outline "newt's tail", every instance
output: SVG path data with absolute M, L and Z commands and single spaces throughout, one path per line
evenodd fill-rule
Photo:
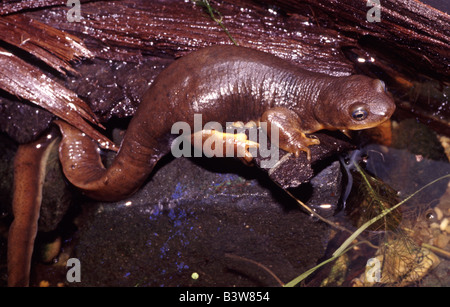
M 103 201 L 117 201 L 125 198 L 137 191 L 149 175 L 161 155 L 152 154 L 151 149 L 147 149 L 147 155 L 149 158 L 144 160 L 136 157 L 137 153 L 133 150 L 121 148 L 118 154 L 110 167 L 105 168 L 101 160 L 100 151 L 96 143 L 90 138 L 76 128 L 63 121 L 57 120 L 55 122 L 59 127 L 63 137 L 60 144 L 59 154 L 64 174 L 71 183 L 78 188 L 86 195 L 91 198 Z

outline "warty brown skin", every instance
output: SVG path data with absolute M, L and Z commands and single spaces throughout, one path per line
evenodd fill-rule
M 224 124 L 230 122 L 267 121 L 269 131 L 274 124 L 280 128 L 280 147 L 298 156 L 303 150 L 309 155 L 309 145 L 318 144 L 318 140 L 307 138 L 304 133 L 310 133 L 323 129 L 357 130 L 373 127 L 387 120 L 393 113 L 396 106 L 381 81 L 358 75 L 343 77 L 335 77 L 306 71 L 287 61 L 270 54 L 242 47 L 230 46 L 215 46 L 202 49 L 177 60 L 160 73 L 143 98 L 140 105 L 127 130 L 118 153 L 111 166 L 106 169 L 101 162 L 96 144 L 76 129 L 63 122 L 58 122 L 64 137 L 60 147 L 60 157 L 66 177 L 87 195 L 93 198 L 105 201 L 113 201 L 125 198 L 136 191 L 144 182 L 159 159 L 170 151 L 172 141 L 176 136 L 171 133 L 172 124 L 179 121 L 187 122 L 193 127 L 194 114 L 202 114 L 203 123 L 214 121 Z M 355 117 L 362 114 L 364 118 Z

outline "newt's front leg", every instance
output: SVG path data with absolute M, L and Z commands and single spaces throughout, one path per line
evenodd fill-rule
M 296 113 L 288 109 L 280 107 L 276 107 L 266 111 L 261 117 L 260 122 L 267 122 L 267 135 L 272 135 L 271 131 L 275 125 L 279 131 L 278 147 L 288 152 L 293 153 L 297 158 L 302 151 L 306 152 L 308 161 L 311 159 L 311 155 L 309 146 L 314 145 L 319 145 L 320 141 L 316 138 L 307 137 L 301 129 L 301 120 Z

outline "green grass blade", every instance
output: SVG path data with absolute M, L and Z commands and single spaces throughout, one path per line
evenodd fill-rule
M 357 244 L 362 242 L 351 245 L 351 244 L 360 234 L 374 223 L 388 214 L 428 187 L 432 185 L 437 182 L 446 178 L 450 178 L 450 174 L 443 176 L 436 179 L 422 187 L 394 206 L 390 208 L 385 210 L 377 216 L 373 218 L 365 223 L 354 232 L 333 254 L 330 258 L 324 261 L 316 266 L 305 272 L 283 286 L 288 287 L 292 287 L 296 285 L 302 281 L 316 270 L 326 264 L 336 259 L 345 253 L 350 250 Z M 363 176 L 365 176 L 358 166 L 357 164 L 358 171 L 359 169 Z M 368 183 L 367 179 L 365 178 L 367 183 Z

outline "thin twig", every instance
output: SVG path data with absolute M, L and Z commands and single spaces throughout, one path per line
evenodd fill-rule
M 231 35 L 230 33 L 223 23 L 223 17 L 219 11 L 211 7 L 208 0 L 200 0 L 194 2 L 202 6 L 206 8 L 206 9 L 213 21 L 215 21 L 224 31 L 233 43 L 234 45 L 238 46 L 238 44 Z M 219 19 L 214 16 L 218 14 Z
M 249 262 L 256 265 L 264 270 L 270 274 L 279 284 L 282 288 L 284 285 L 284 283 L 277 277 L 275 273 L 274 273 L 268 268 L 264 265 L 251 259 L 250 259 L 240 256 L 232 254 L 226 253 L 225 256 L 226 257 L 235 259 L 247 262 Z
M 322 221 L 338 229 L 338 230 L 345 231 L 349 233 L 353 233 L 351 231 L 323 217 L 309 207 L 301 201 L 298 199 L 291 193 L 287 190 L 282 187 L 281 186 L 281 185 L 274 181 L 272 181 L 276 184 L 286 193 L 298 203 L 298 204 L 312 215 Z
M 446 257 L 446 258 L 450 259 L 450 252 L 447 251 L 432 245 L 426 243 L 422 243 L 422 247 L 426 248 L 439 254 L 442 256 Z

